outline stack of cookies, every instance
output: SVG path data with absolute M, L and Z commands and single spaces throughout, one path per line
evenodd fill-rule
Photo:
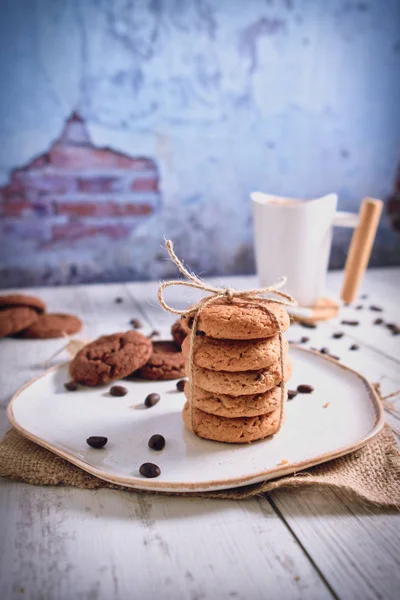
M 188 400 L 183 408 L 183 419 L 186 426 L 200 437 L 221 442 L 242 443 L 258 440 L 274 434 L 278 431 L 281 422 L 282 404 L 282 387 L 291 376 L 291 364 L 287 356 L 288 342 L 283 340 L 284 383 L 282 373 L 279 335 L 276 321 L 261 305 L 268 308 L 277 318 L 283 332 L 290 324 L 288 313 L 282 305 L 265 301 L 256 304 L 233 299 L 229 304 L 220 300 L 206 306 L 199 314 L 194 342 L 192 374 L 193 379 L 192 398 L 190 398 L 190 381 L 186 383 L 185 393 Z M 188 361 L 192 336 L 187 335 L 182 344 L 182 351 L 186 361 L 186 373 L 190 374 Z M 182 327 L 189 334 L 195 320 L 190 315 L 182 318 Z M 192 415 L 190 410 L 189 401 L 192 400 Z

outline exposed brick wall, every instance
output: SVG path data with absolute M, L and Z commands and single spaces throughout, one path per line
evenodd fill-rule
M 27 166 L 14 170 L 7 185 L 0 189 L 0 205 L 3 239 L 15 241 L 28 239 L 35 241 L 34 250 L 38 252 L 57 252 L 57 247 L 60 243 L 73 242 L 76 246 L 77 260 L 79 264 L 79 244 L 99 236 L 115 241 L 128 238 L 137 225 L 160 207 L 159 178 L 156 163 L 150 157 L 131 157 L 108 148 L 97 148 L 92 144 L 82 118 L 74 112 L 67 121 L 60 136 L 46 153 L 33 159 Z

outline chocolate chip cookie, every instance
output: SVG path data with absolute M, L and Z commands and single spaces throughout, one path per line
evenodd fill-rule
M 171 329 L 171 333 L 174 340 L 177 345 L 182 346 L 182 344 L 187 335 L 187 334 L 182 324 L 180 319 L 179 319 L 172 325 Z
M 34 339 L 38 339 L 57 338 L 74 334 L 80 331 L 82 327 L 82 322 L 78 317 L 68 314 L 55 314 L 45 314 L 39 315 L 37 320 L 30 326 L 20 332 L 19 337 Z
M 33 324 L 38 318 L 38 312 L 32 308 L 25 306 L 16 306 L 11 308 L 6 308 L 0 311 L 0 337 L 10 336 L 16 334 L 27 327 Z
M 152 380 L 168 380 L 182 378 L 185 374 L 185 362 L 179 346 L 175 342 L 169 341 L 157 341 L 153 343 L 153 350 L 148 362 L 133 375 L 138 375 L 140 378 Z
M 36 310 L 37 312 L 41 313 L 46 310 L 46 306 L 44 302 L 39 298 L 34 296 L 22 294 L 8 294 L 6 295 L 0 295 L 0 309 L 16 307 L 18 306 L 31 308 Z

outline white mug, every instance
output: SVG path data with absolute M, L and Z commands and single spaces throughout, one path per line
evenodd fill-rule
M 319 298 L 324 295 L 332 236 L 333 225 L 355 228 L 359 220 L 358 215 L 336 211 L 337 194 L 330 194 L 321 198 L 306 201 L 270 195 L 255 191 L 251 195 L 253 208 L 256 264 L 261 286 L 267 286 L 277 281 L 282 275 L 287 277 L 286 289 L 297 301 L 302 306 L 314 306 Z

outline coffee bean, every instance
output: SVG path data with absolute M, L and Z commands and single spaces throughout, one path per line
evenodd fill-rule
M 162 435 L 156 434 L 149 439 L 148 444 L 149 448 L 153 449 L 154 450 L 159 451 L 163 449 L 165 445 L 165 439 Z
M 86 441 L 89 446 L 93 448 L 99 449 L 104 447 L 107 443 L 108 439 L 107 437 L 99 436 L 90 436 Z
M 73 381 L 68 381 L 70 382 L 64 383 L 64 385 L 65 389 L 69 391 L 75 391 L 78 389 L 78 385 L 77 382 Z
M 373 323 L 373 324 L 378 325 L 380 325 L 384 323 L 384 320 L 381 318 L 377 318 Z
M 391 329 L 392 333 L 392 335 L 399 335 L 400 333 L 400 327 L 396 325 L 395 327 Z
M 318 328 L 317 327 L 316 323 L 312 322 L 299 321 L 298 324 L 305 328 L 312 329 Z
M 125 396 L 128 392 L 127 388 L 124 387 L 119 385 L 115 385 L 110 388 L 110 395 L 114 396 L 119 397 Z
M 147 337 L 149 338 L 147 339 L 152 339 L 154 337 L 158 337 L 160 334 L 161 333 L 157 330 L 153 330 Z
M 352 344 L 354 345 L 351 345 L 349 349 L 353 351 L 356 350 L 360 349 L 358 348 L 360 347 L 356 344 Z
M 366 294 L 364 294 L 359 297 L 362 299 L 367 299 L 368 297 L 368 295 Z
M 200 330 L 196 330 L 196 336 L 199 336 L 204 337 L 206 335 L 204 331 Z
M 158 477 L 161 473 L 161 472 L 160 468 L 156 465 L 152 463 L 144 463 L 140 466 L 139 471 L 141 475 L 147 478 L 153 478 Z
M 298 392 L 295 390 L 288 390 L 288 400 L 292 400 L 293 398 L 297 396 Z
M 304 393 L 306 394 L 311 393 L 315 390 L 314 389 L 311 385 L 305 384 L 301 384 L 297 386 L 297 391 L 300 393 Z
M 320 349 L 320 353 L 325 354 L 329 354 L 329 349 L 325 347 L 324 347 Z
M 332 335 L 332 337 L 335 339 L 339 339 L 343 337 L 344 335 L 344 333 L 342 332 L 337 332 Z
M 140 320 L 136 318 L 134 318 L 130 320 L 130 322 L 131 326 L 135 329 L 138 329 L 142 328 L 142 324 Z
M 179 392 L 183 392 L 184 390 L 185 385 L 186 381 L 185 379 L 181 379 L 176 383 L 176 387 Z
M 311 338 L 307 337 L 303 336 L 302 338 L 301 336 L 300 343 L 305 343 L 309 342 L 309 339 Z
M 343 320 L 342 319 L 341 324 L 346 325 L 353 326 L 357 326 L 359 325 L 359 321 L 353 320 Z
M 118 304 L 123 302 L 123 298 L 122 297 L 119 297 L 115 298 L 115 303 L 117 303 Z
M 372 305 L 369 307 L 371 311 L 380 312 L 384 311 L 383 310 L 381 307 L 374 305 Z
M 364 308 L 363 305 L 358 305 L 354 308 L 357 310 L 362 310 Z
M 145 399 L 144 403 L 147 408 L 153 407 L 155 405 L 160 401 L 160 395 L 157 393 L 150 393 Z

